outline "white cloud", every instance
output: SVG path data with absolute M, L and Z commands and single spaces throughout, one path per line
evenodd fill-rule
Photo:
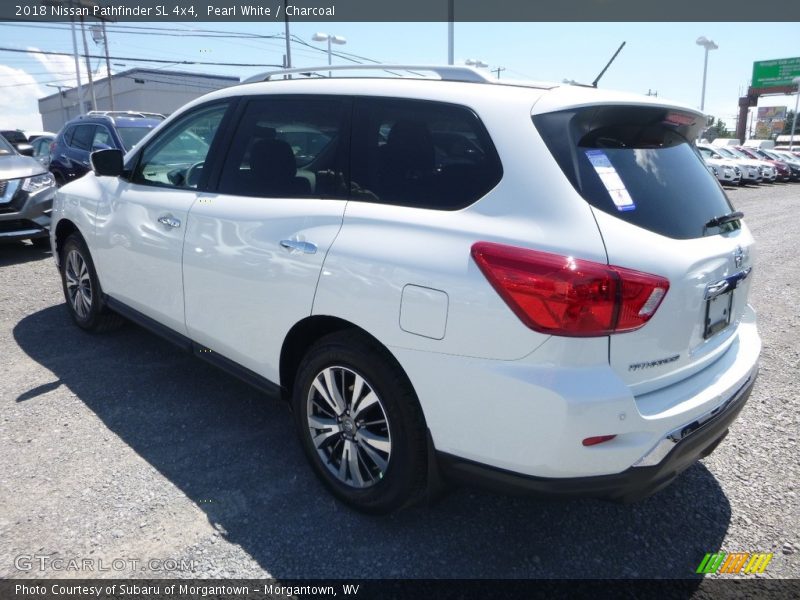
M 0 81 L 3 88 L 0 94 L 0 128 L 5 129 L 42 130 L 42 123 L 38 108 L 38 98 L 44 95 L 43 89 L 32 76 L 23 70 L 0 64 Z
M 39 48 L 30 46 L 25 49 L 30 52 L 29 56 L 35 60 L 34 66 L 41 65 L 48 73 L 34 77 L 28 73 L 35 68 L 20 69 L 5 65 L 0 65 L 0 114 L 0 129 L 42 130 L 42 122 L 37 99 L 57 93 L 56 89 L 45 85 L 49 83 L 56 83 L 65 87 L 75 87 L 77 83 L 75 75 L 75 64 L 73 56 L 49 55 L 39 53 Z M 82 58 L 79 65 L 82 85 L 86 86 L 88 82 L 85 64 Z M 95 77 L 101 77 L 100 73 L 94 73 Z

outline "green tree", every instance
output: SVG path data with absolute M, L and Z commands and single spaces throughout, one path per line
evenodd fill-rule
M 722 138 L 733 137 L 733 133 L 727 129 L 725 122 L 712 116 L 709 120 L 709 125 L 703 136 L 712 141 L 717 138 Z
M 786 120 L 784 124 L 784 127 L 781 133 L 786 135 L 790 135 L 794 116 L 794 111 L 790 109 L 787 113 Z M 797 127 L 795 129 L 795 135 L 800 134 L 800 115 L 798 117 Z

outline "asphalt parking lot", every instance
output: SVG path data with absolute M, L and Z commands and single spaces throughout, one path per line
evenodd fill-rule
M 101 577 L 372 578 L 690 577 L 707 552 L 774 552 L 763 578 L 800 578 L 800 462 L 798 458 L 800 357 L 800 240 L 795 225 L 800 205 L 800 184 L 775 184 L 728 190 L 758 241 L 753 296 L 764 344 L 761 374 L 747 406 L 718 450 L 656 496 L 630 506 L 591 500 L 559 501 L 507 496 L 469 489 L 455 490 L 432 506 L 421 506 L 384 519 L 362 516 L 336 503 L 308 469 L 285 406 L 132 325 L 107 335 L 86 335 L 72 324 L 64 307 L 58 277 L 50 254 L 23 243 L 0 247 L 0 577 Z M 63 570 L 73 558 L 94 569 Z

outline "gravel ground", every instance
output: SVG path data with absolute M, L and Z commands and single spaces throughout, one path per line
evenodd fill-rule
M 414 508 L 388 518 L 365 517 L 340 506 L 323 490 L 305 463 L 285 407 L 131 324 L 112 334 L 95 336 L 81 332 L 69 322 L 51 256 L 26 244 L 0 246 L 0 493 L 0 577 L 311 577 L 376 578 L 691 577 L 706 551 L 775 552 L 764 577 L 800 578 L 800 512 L 798 508 L 798 366 L 800 362 L 799 316 L 800 243 L 792 222 L 800 204 L 800 183 L 729 190 L 759 242 L 753 298 L 764 343 L 761 375 L 747 406 L 718 450 L 657 495 L 632 506 L 589 500 L 557 501 L 508 496 L 467 489 L 455 490 L 433 506 Z M 39 564 L 56 559 L 88 559 L 94 571 Z

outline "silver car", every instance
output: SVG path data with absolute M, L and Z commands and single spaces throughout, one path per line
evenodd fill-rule
M 27 156 L 21 156 L 10 143 L 0 136 L 0 241 L 11 241 L 30 239 L 34 244 L 49 247 L 49 236 L 50 214 L 56 187 L 54 178 L 40 162 Z

